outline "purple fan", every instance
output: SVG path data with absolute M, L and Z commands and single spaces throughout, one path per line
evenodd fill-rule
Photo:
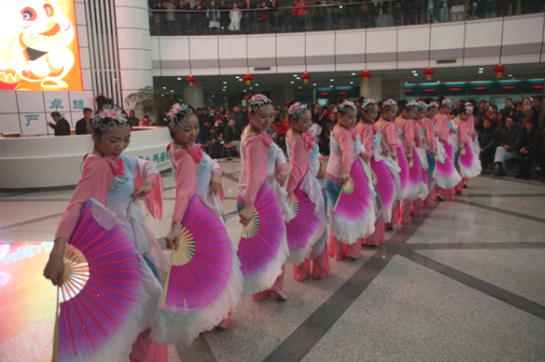
M 375 186 L 385 208 L 389 210 L 394 200 L 395 183 L 394 179 L 385 161 L 383 160 L 376 162 L 374 157 L 371 157 L 371 166 L 373 179 L 373 183 Z
M 408 184 L 409 172 L 409 167 L 407 159 L 404 151 L 402 146 L 397 147 L 397 162 L 400 168 L 401 168 L 401 172 L 399 173 L 400 177 L 400 186 L 402 192 Z
M 299 185 L 295 190 L 290 205 L 291 209 L 295 215 L 286 226 L 288 244 L 290 252 L 300 250 L 305 248 L 309 239 L 320 227 L 320 222 L 314 214 L 315 203 L 311 202 L 307 194 L 301 190 L 300 191 Z
M 233 255 L 233 250 L 231 241 L 224 225 L 211 208 L 206 205 L 198 195 L 194 194 L 188 206 L 182 221 L 181 236 L 178 249 L 172 251 L 169 273 L 167 277 L 166 286 L 163 292 L 162 304 L 164 308 L 177 310 L 192 311 L 200 310 L 214 302 L 224 291 L 231 275 Z
M 247 278 L 265 270 L 273 260 L 277 257 L 285 230 L 285 221 L 275 193 L 266 180 L 261 187 L 257 195 L 254 203 L 255 209 L 252 219 L 248 225 L 244 227 L 238 251 L 238 256 L 241 263 L 241 270 L 245 278 Z
M 104 229 L 93 217 L 90 209 L 93 201 L 88 200 L 82 210 L 71 238 L 65 249 L 64 261 L 65 265 L 64 282 L 59 290 L 60 314 L 57 321 L 54 352 L 59 360 L 92 355 L 97 360 L 106 360 L 113 355 L 118 355 L 112 348 L 122 350 L 125 346 L 112 343 L 120 334 L 126 321 L 131 318 L 137 318 L 142 311 L 138 310 L 138 293 L 140 281 L 139 271 L 140 259 L 139 254 L 117 223 L 109 230 Z
M 362 167 L 360 159 L 356 159 L 350 171 L 350 179 L 343 187 L 333 211 L 333 216 L 339 216 L 344 219 L 350 221 L 363 219 L 367 213 L 368 214 L 372 207 L 372 199 L 369 188 L 367 177 Z
M 471 178 L 478 176 L 482 170 L 480 161 L 475 155 L 472 148 L 469 144 L 465 144 L 463 150 L 460 155 L 459 162 L 462 177 Z

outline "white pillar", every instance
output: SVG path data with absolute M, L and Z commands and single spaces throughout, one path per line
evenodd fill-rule
M 202 84 L 201 80 L 196 80 L 191 88 L 187 82 L 183 82 L 183 101 L 189 104 L 195 108 L 201 108 L 205 106 L 204 101 L 204 96 Z
M 138 89 L 153 85 L 151 47 L 151 41 L 149 27 L 148 2 L 145 0 L 115 0 L 117 31 L 117 42 L 118 46 L 122 93 L 123 102 L 128 95 L 137 92 Z
M 382 87 L 382 100 L 386 100 L 390 98 L 397 100 L 395 101 L 405 99 L 405 83 L 400 80 L 384 80 Z
M 363 78 L 361 78 L 360 89 L 360 95 L 366 98 L 372 98 L 376 100 L 382 100 L 382 75 L 372 75 L 366 83 Z

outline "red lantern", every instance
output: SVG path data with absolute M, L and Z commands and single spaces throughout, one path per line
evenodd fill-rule
M 243 80 L 245 80 L 247 85 L 250 85 L 252 80 L 253 80 L 253 76 L 250 74 L 246 74 L 243 78 Z
M 360 75 L 364 78 L 364 82 L 368 82 L 369 77 L 371 77 L 371 75 L 372 75 L 370 71 L 366 70 L 364 71 L 362 71 Z
M 187 77 L 186 80 L 189 84 L 190 87 L 193 87 L 194 83 L 196 80 L 197 79 L 193 76 L 191 75 Z
M 308 84 L 308 80 L 312 77 L 311 76 L 308 72 L 304 72 L 301 76 L 301 77 L 304 81 L 304 84 Z
M 434 75 L 435 71 L 433 68 L 429 68 L 429 67 L 424 70 L 424 74 L 426 75 L 427 80 L 431 80 L 432 79 L 432 75 Z
M 506 67 L 500 64 L 493 68 L 494 72 L 496 72 L 497 79 L 498 78 L 502 78 L 502 73 L 505 72 L 506 68 Z

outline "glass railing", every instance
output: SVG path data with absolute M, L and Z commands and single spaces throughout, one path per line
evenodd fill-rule
M 543 12 L 545 5 L 545 1 L 539 0 L 528 1 L 522 0 L 486 1 L 468 0 L 468 7 L 465 0 L 396 0 L 384 1 L 370 0 L 362 2 L 344 2 L 334 1 L 317 1 L 312 5 L 296 1 L 297 5 L 290 7 L 275 7 L 271 2 L 253 3 L 249 9 L 232 9 L 233 1 L 224 2 L 225 8 L 185 8 L 168 9 L 169 3 L 152 2 L 149 14 L 151 35 L 208 35 L 278 33 L 309 31 L 319 31 L 422 24 L 480 19 Z

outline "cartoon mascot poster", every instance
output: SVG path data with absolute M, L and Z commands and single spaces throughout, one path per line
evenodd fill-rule
M 0 0 L 0 90 L 83 90 L 77 34 L 74 0 Z

